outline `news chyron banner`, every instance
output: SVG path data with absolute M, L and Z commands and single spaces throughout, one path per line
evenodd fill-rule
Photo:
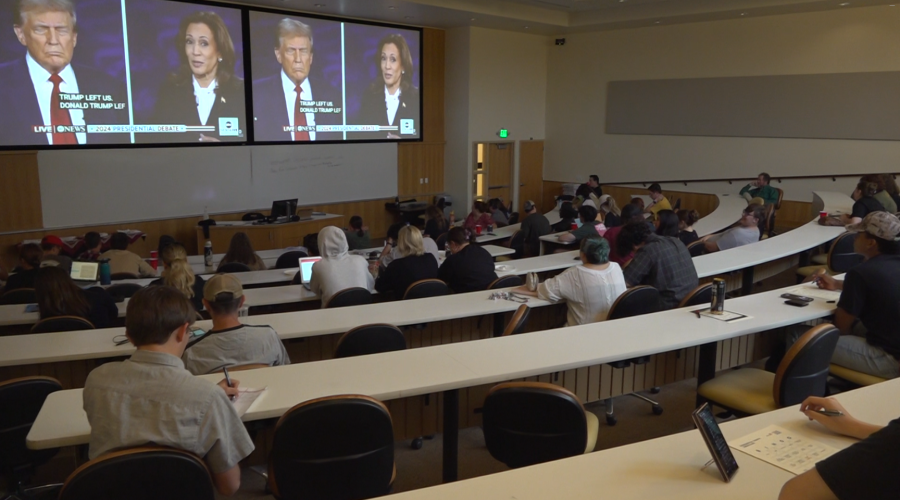
M 254 141 L 275 143 L 324 141 L 420 139 L 421 135 L 421 110 L 420 31 L 393 27 L 355 23 L 251 10 L 249 14 L 252 80 Z
M 112 144 L 155 144 L 248 141 L 245 104 L 241 9 L 158 0 L 5 0 L 11 8 L 0 9 L 0 26 L 6 27 L 0 36 L 0 107 L 4 116 L 0 124 L 0 146 L 62 146 Z

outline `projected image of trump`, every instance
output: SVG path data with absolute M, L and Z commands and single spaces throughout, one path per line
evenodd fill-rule
M 0 108 L 4 116 L 0 126 L 0 145 L 75 145 L 81 144 L 130 142 L 128 134 L 87 134 L 87 125 L 111 125 L 128 123 L 127 106 L 123 105 L 125 101 L 125 85 L 102 72 L 74 63 L 79 34 L 75 4 L 72 0 L 12 0 L 14 11 L 12 28 L 18 41 L 25 50 L 20 58 L 0 65 Z

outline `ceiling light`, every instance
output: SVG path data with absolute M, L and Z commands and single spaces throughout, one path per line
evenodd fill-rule
M 524 26 L 524 29 L 528 29 L 531 27 L 527 26 Z
M 660 24 L 661 21 L 657 20 L 654 24 Z
M 746 12 L 743 12 L 739 15 L 744 16 L 748 15 L 747 14 Z
M 388 9 L 393 10 L 396 8 L 395 6 L 391 5 L 392 6 L 388 6 Z
M 475 18 L 471 18 L 470 21 L 474 21 L 477 19 Z
M 843 7 L 845 6 L 849 6 L 850 4 L 850 2 L 843 2 L 839 4 L 839 5 Z

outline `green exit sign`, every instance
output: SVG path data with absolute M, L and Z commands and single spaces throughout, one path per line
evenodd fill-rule
M 503 128 L 498 131 L 498 136 L 501 138 L 508 138 L 508 134 L 509 134 L 508 130 L 504 128 Z

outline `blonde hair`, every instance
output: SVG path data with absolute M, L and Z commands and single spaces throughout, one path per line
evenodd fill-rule
M 410 226 L 405 226 L 399 231 L 398 243 L 397 247 L 401 255 L 404 257 L 412 255 L 421 256 L 425 254 L 423 239 L 421 233 L 416 227 Z
M 167 268 L 162 272 L 163 283 L 180 291 L 183 295 L 189 299 L 194 297 L 193 287 L 195 279 L 195 275 L 190 265 L 187 260 L 187 253 L 185 248 L 180 244 L 175 243 L 167 245 L 163 250 L 161 257 Z

